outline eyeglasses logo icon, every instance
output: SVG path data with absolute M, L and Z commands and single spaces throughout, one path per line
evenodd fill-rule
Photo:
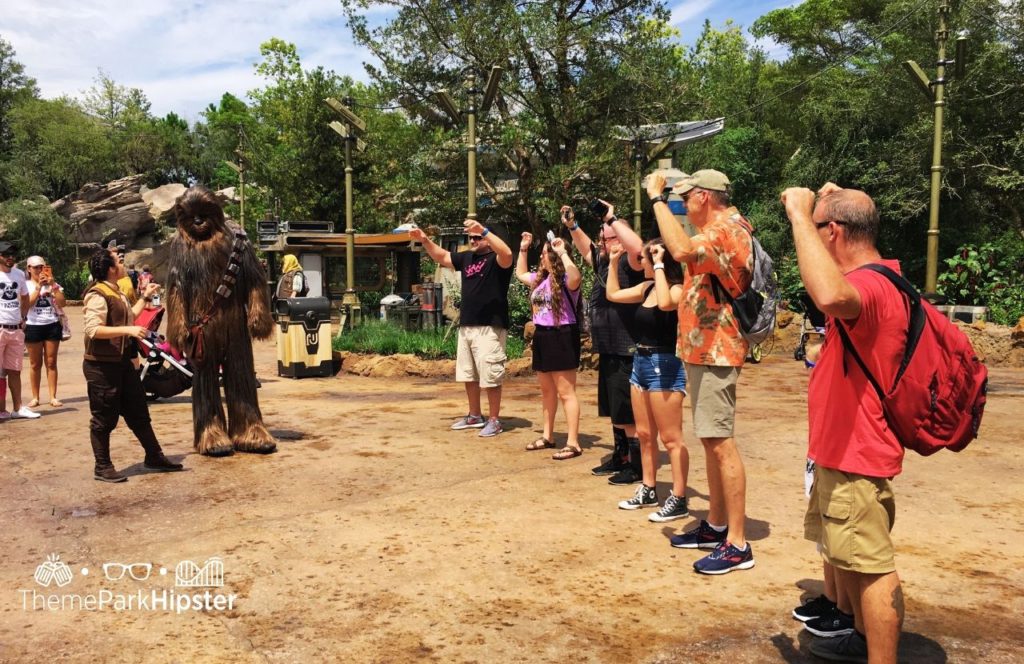
M 111 581 L 117 581 L 123 578 L 126 573 L 133 579 L 137 581 L 143 581 L 149 578 L 153 566 L 149 563 L 122 564 L 120 563 L 104 563 L 102 567 L 105 578 Z
M 59 587 L 63 587 L 71 583 L 73 577 L 73 573 L 69 566 L 64 562 L 60 561 L 59 555 L 55 553 L 51 553 L 44 562 L 39 565 L 36 569 L 33 578 L 40 585 L 44 587 L 49 587 L 53 582 Z

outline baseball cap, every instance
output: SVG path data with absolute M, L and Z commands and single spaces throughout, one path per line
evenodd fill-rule
M 27 259 L 26 263 L 26 267 L 45 266 L 45 261 L 42 257 L 37 255 L 33 255 Z
M 17 253 L 17 247 L 15 243 L 7 241 L 0 241 L 0 254 L 13 254 Z
M 731 184 L 730 180 L 725 174 L 713 169 L 703 169 L 695 172 L 689 176 L 680 179 L 673 188 L 673 193 L 678 194 L 683 194 L 694 188 L 699 188 L 707 190 L 728 192 Z

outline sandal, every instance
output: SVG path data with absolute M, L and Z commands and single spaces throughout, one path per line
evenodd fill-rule
M 56 408 L 63 407 L 63 402 L 56 398 L 51 400 L 49 405 L 52 407 Z
M 554 448 L 554 443 L 544 437 L 540 437 L 534 441 L 526 446 L 525 450 L 529 451 L 533 451 L 548 448 Z
M 581 448 L 569 446 L 568 445 L 552 455 L 552 459 L 557 460 L 568 460 L 580 456 L 583 452 Z
M 38 407 L 39 403 L 38 399 L 33 398 L 33 399 L 28 402 L 27 406 L 30 408 L 34 408 Z

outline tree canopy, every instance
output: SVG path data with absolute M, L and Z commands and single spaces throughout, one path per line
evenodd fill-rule
M 499 97 L 479 125 L 478 185 L 481 218 L 514 231 L 553 228 L 557 206 L 601 195 L 629 214 L 633 171 L 628 144 L 617 139 L 615 127 L 725 117 L 725 130 L 714 139 L 680 148 L 671 156 L 680 169 L 717 168 L 732 177 L 738 207 L 752 219 L 766 247 L 785 263 L 793 248 L 777 194 L 787 185 L 817 186 L 829 180 L 870 192 L 883 217 L 882 248 L 919 281 L 924 266 L 933 108 L 904 73 L 902 62 L 913 58 L 934 76 L 936 4 L 933 0 L 811 0 L 767 12 L 750 26 L 706 23 L 692 46 L 681 46 L 664 2 L 649 0 L 458 1 L 338 0 L 354 41 L 377 56 L 364 84 L 301 60 L 296 46 L 273 36 L 258 47 L 260 85 L 241 98 L 228 94 L 212 102 L 192 126 L 174 113 L 155 118 L 144 90 L 122 86 L 100 70 L 91 89 L 79 98 L 44 99 L 10 44 L 0 36 L 0 200 L 44 195 L 52 200 L 88 183 L 143 172 L 151 184 L 202 182 L 216 188 L 237 184 L 237 174 L 224 163 L 241 158 L 247 169 L 247 217 L 278 211 L 282 217 L 343 221 L 343 142 L 327 125 L 335 118 L 323 99 L 346 97 L 367 124 L 367 152 L 355 156 L 355 225 L 360 232 L 385 230 L 413 218 L 422 224 L 457 224 L 465 212 L 465 112 L 471 101 L 465 83 L 472 74 L 481 89 L 492 65 L 504 67 Z M 1023 314 L 1024 222 L 1024 0 L 959 0 L 949 20 L 955 31 L 968 30 L 970 47 L 966 76 L 947 80 L 940 254 L 948 263 L 943 283 L 955 297 L 993 306 L 1005 320 Z M 445 88 L 463 114 L 457 123 L 438 111 L 432 93 Z M 366 20 L 370 4 L 392 8 L 385 22 Z M 996 287 L 982 288 L 980 274 L 1000 274 Z

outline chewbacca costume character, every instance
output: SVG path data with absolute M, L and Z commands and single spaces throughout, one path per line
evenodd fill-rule
M 265 273 L 243 231 L 226 223 L 222 208 L 213 193 L 203 187 L 192 187 L 179 198 L 174 209 L 178 231 L 171 244 L 167 285 L 168 341 L 174 346 L 185 351 L 194 371 L 192 395 L 194 427 L 194 446 L 199 453 L 212 456 L 230 455 L 234 451 L 269 453 L 276 451 L 276 443 L 264 425 L 258 404 L 251 337 L 266 339 L 273 330 Z M 227 411 L 227 422 L 221 403 L 218 371 L 222 368 Z

